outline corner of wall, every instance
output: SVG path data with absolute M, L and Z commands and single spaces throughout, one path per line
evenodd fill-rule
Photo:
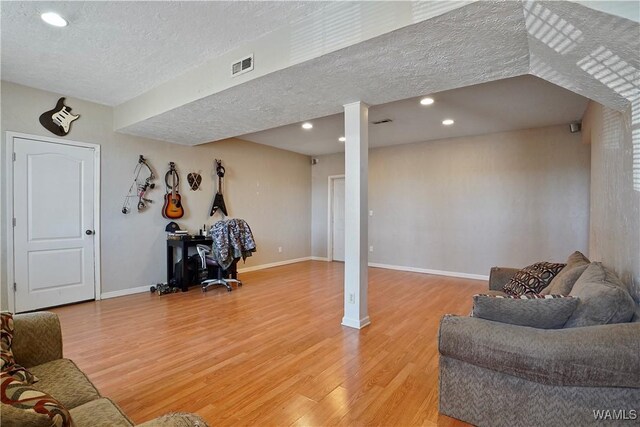
M 581 127 L 581 140 L 583 144 L 591 144 L 591 140 L 592 136 L 591 134 L 593 118 L 595 106 L 595 101 L 589 100 L 587 107 L 581 119 L 582 126 Z

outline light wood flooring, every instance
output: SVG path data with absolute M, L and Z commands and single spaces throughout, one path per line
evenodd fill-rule
M 472 295 L 487 288 L 486 282 L 370 268 L 369 273 L 369 313 L 373 324 L 360 331 L 341 326 L 343 264 L 310 261 L 239 275 L 246 285 L 229 293 L 222 288 L 165 295 L 141 294 L 56 308 L 62 324 L 65 357 L 71 358 L 85 371 L 104 396 L 112 398 L 135 422 L 139 423 L 171 411 L 197 412 L 213 425 L 308 426 L 422 425 L 459 426 L 465 423 L 438 414 L 438 366 L 437 336 L 439 320 L 444 313 L 469 314 Z

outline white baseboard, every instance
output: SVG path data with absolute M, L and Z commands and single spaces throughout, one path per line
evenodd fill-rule
M 366 318 L 360 319 L 353 319 L 345 317 L 343 317 L 341 325 L 357 329 L 361 329 L 367 326 L 371 323 L 369 316 L 364 317 Z
M 291 264 L 311 260 L 313 257 L 304 257 L 295 259 L 287 260 L 271 263 L 254 266 L 240 269 L 238 269 L 238 273 L 242 273 L 247 272 L 260 270 L 269 268 Z M 115 291 L 101 293 L 101 299 L 106 299 L 129 295 L 146 292 L 150 292 L 150 285 L 146 286 L 143 286 Z
M 319 261 L 328 262 L 332 261 L 329 258 L 325 257 L 311 256 L 310 259 L 314 261 Z
M 150 292 L 150 285 L 146 286 L 143 286 L 115 291 L 101 293 L 101 299 L 107 299 L 112 298 L 129 295 L 133 294 L 146 292 Z
M 238 268 L 238 273 L 242 273 L 260 270 L 266 269 L 274 267 L 286 265 L 306 261 L 312 260 L 312 257 L 304 257 L 302 258 L 292 259 L 265 264 L 259 265 L 243 268 Z
M 487 281 L 490 277 L 487 275 L 483 275 L 446 271 L 436 270 L 419 268 L 404 266 L 389 265 L 385 264 L 373 263 L 368 263 L 369 267 L 379 268 L 409 272 L 413 272 L 436 275 L 470 279 Z
M 368 263 L 369 267 L 379 268 L 402 271 L 437 275 L 470 279 L 487 281 L 489 276 L 465 273 L 418 268 L 405 266 L 400 266 L 376 263 Z M 302 262 L 311 260 L 329 262 L 330 260 L 324 257 L 315 257 L 311 256 L 281 261 L 238 269 L 238 273 L 242 273 L 261 270 L 279 266 Z M 101 299 L 106 299 L 135 294 L 140 293 L 149 292 L 150 285 L 108 292 L 101 293 Z M 360 321 L 355 322 L 347 319 L 349 324 L 345 324 L 343 318 L 343 324 L 346 326 L 360 328 L 364 326 Z

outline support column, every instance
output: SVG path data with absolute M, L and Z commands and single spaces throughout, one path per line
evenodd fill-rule
M 368 285 L 368 158 L 368 105 L 360 102 L 344 105 L 345 137 L 345 254 L 344 279 L 344 316 L 342 320 L 342 325 L 359 329 L 369 324 L 367 297 Z

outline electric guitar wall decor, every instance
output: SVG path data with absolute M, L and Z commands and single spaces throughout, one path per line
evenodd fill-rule
M 215 195 L 214 199 L 210 213 L 210 217 L 214 215 L 218 209 L 222 212 L 224 216 L 228 216 L 226 207 L 223 196 L 223 180 L 225 173 L 225 169 L 222 165 L 222 160 L 215 159 L 216 167 L 216 173 L 218 177 L 218 189 Z
M 181 201 L 181 196 L 179 193 L 179 176 L 175 167 L 175 163 L 170 161 L 170 170 L 165 175 L 166 193 L 164 197 L 164 204 L 162 214 L 164 218 L 171 219 L 178 219 L 184 216 L 184 210 Z M 172 182 L 170 186 L 169 182 L 170 177 Z
M 70 130 L 71 123 L 79 118 L 81 116 L 71 114 L 71 107 L 65 106 L 64 104 L 65 98 L 61 97 L 58 101 L 54 109 L 45 112 L 38 118 L 41 125 L 51 132 L 58 136 L 66 136 Z

